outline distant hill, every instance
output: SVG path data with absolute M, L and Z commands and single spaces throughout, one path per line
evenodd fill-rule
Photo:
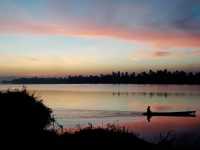
M 17 78 L 9 81 L 4 79 L 3 83 L 12 84 L 200 84 L 200 72 L 195 73 L 191 72 L 177 71 L 171 72 L 165 69 L 166 70 L 162 70 L 154 71 L 150 70 L 147 72 L 135 73 L 134 71 L 133 73 L 123 72 L 117 71 L 119 72 L 113 72 L 110 74 L 91 75 L 85 76 L 81 75 L 77 76 L 73 76 L 61 77 L 60 78 L 56 77 L 51 77 L 45 78 L 40 77 L 22 78 Z
M 0 76 L 0 83 L 3 81 L 10 81 L 17 78 L 16 76 Z

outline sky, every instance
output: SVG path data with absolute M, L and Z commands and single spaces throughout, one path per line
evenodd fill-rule
M 200 71 L 200 0 L 103 0 L 0 0 L 0 76 L 61 76 L 68 75 L 110 73 L 118 70 L 131 72 L 133 71 L 137 72 L 144 71 L 151 69 L 156 70 L 161 69 L 195 71 Z

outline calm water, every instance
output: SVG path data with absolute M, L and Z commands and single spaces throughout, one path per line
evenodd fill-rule
M 26 85 L 28 90 L 35 93 L 37 97 L 41 98 L 46 105 L 53 109 L 56 120 L 66 128 L 74 129 L 78 126 L 85 127 L 88 123 L 92 123 L 97 126 L 106 126 L 107 123 L 114 123 L 120 126 L 126 126 L 129 130 L 139 134 L 142 137 L 146 139 L 155 141 L 160 137 L 160 133 L 165 134 L 170 131 L 177 136 L 187 135 L 188 138 L 200 135 L 200 86 L 176 85 L 91 85 Z M 140 114 L 145 111 L 148 105 L 152 106 L 152 111 L 172 111 L 193 110 L 197 110 L 197 116 L 189 118 L 179 117 L 153 117 L 149 123 L 146 118 Z M 0 90 L 18 88 L 22 88 L 22 85 L 0 85 Z

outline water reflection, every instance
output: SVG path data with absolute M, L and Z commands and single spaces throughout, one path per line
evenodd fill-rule
M 186 135 L 187 140 L 194 140 L 195 137 L 199 137 L 200 133 L 200 120 L 199 115 L 198 113 L 197 117 L 152 117 L 151 122 L 148 123 L 145 117 L 144 119 L 141 118 L 136 121 L 132 121 L 122 122 L 121 125 L 125 126 L 132 131 L 138 133 L 143 137 L 151 141 L 155 141 L 159 140 L 160 136 L 160 134 L 164 134 L 169 132 L 169 131 L 174 133 L 176 135 L 177 139 L 182 137 L 182 136 Z
M 177 117 L 182 118 L 185 117 L 183 118 L 190 117 L 196 117 L 196 114 L 189 114 L 175 115 L 177 114 L 173 115 L 167 114 L 165 115 L 146 115 L 146 118 L 148 122 L 150 122 L 152 117 Z
M 178 93 L 174 92 L 173 93 L 163 92 L 123 92 L 117 91 L 119 92 L 112 92 L 112 95 L 115 96 L 128 96 L 130 95 L 135 96 L 140 95 L 145 96 L 149 96 L 151 98 L 159 96 L 159 97 L 163 97 L 167 98 L 169 96 L 184 96 L 188 95 L 193 96 L 200 96 L 200 93 L 192 93 L 194 92 L 189 93 L 185 93 L 177 92 Z
M 73 128 L 77 126 L 77 124 L 83 126 L 88 124 L 88 122 L 98 126 L 103 124 L 112 123 L 116 123 L 122 126 L 124 126 L 135 132 L 140 133 L 143 137 L 152 138 L 164 132 L 171 130 L 175 131 L 179 134 L 188 133 L 198 133 L 200 130 L 196 131 L 200 126 L 200 117 L 199 113 L 200 109 L 200 86 L 172 85 L 26 85 L 26 88 L 31 92 L 37 93 L 36 96 L 42 99 L 44 103 L 53 109 L 55 116 L 60 124 L 61 124 L 66 128 Z M 151 116 L 148 118 L 141 114 L 147 110 L 145 109 L 150 105 L 153 111 L 169 111 L 196 110 L 197 112 L 196 117 L 174 117 L 170 116 L 164 117 L 157 117 Z M 12 89 L 17 88 L 22 88 L 22 85 L 0 85 L 0 90 Z

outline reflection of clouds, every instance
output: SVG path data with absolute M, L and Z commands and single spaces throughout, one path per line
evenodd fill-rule
M 105 127 L 107 123 L 111 123 L 110 124 L 114 123 L 119 126 L 123 126 L 129 129 L 129 131 L 136 133 L 148 140 L 153 141 L 159 140 L 160 134 L 164 135 L 168 133 L 170 131 L 172 131 L 174 135 L 179 138 L 184 135 L 188 135 L 190 138 L 194 138 L 198 135 L 200 134 L 200 123 L 199 116 L 195 118 L 188 118 L 180 117 L 182 118 L 176 117 L 153 117 L 150 123 L 147 122 L 145 116 L 139 116 L 138 117 L 137 112 L 119 111 L 112 111 L 80 110 L 60 110 L 61 112 L 59 113 L 64 113 L 63 116 L 58 118 L 58 122 L 59 121 L 63 124 L 65 128 L 75 128 L 78 124 L 82 127 L 87 126 L 89 122 L 93 124 L 95 126 L 101 126 L 105 125 Z M 82 118 L 77 119 L 77 116 L 70 116 L 70 111 L 75 115 L 81 116 Z M 131 113 L 135 114 L 131 116 L 127 116 L 131 114 Z
M 193 135 L 189 137 L 192 138 L 194 138 L 200 134 L 200 124 L 199 115 L 198 117 L 192 118 L 188 118 L 180 117 L 182 118 L 164 117 L 154 117 L 152 118 L 150 123 L 147 122 L 145 117 L 143 120 L 141 119 L 137 121 L 128 121 L 123 123 L 122 125 L 133 131 L 137 133 L 140 133 L 140 135 L 148 139 L 148 140 L 152 140 L 154 141 L 159 140 L 161 132 L 163 134 L 170 132 L 168 131 L 173 131 L 173 133 L 177 136 L 175 137 L 181 138 L 181 136 L 186 135 Z
M 105 118 L 122 117 L 137 117 L 141 115 L 141 113 L 140 112 L 130 111 L 119 111 L 103 110 L 92 110 L 76 109 L 54 109 L 55 116 L 59 119 L 66 118 L 74 118 L 78 119 L 91 118 L 89 119 L 98 118 Z
M 174 107 L 170 105 L 166 105 L 158 104 L 159 105 L 154 105 L 153 108 L 155 110 L 161 111 L 170 110 Z

